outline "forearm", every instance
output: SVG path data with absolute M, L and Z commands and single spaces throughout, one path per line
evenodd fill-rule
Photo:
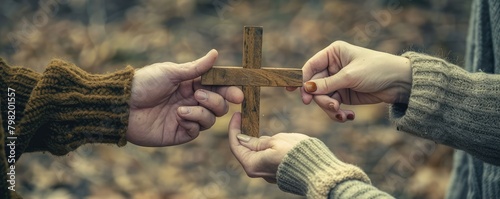
M 114 143 L 122 147 L 126 143 L 125 134 L 127 129 L 129 108 L 127 102 L 130 97 L 130 88 L 134 70 L 130 67 L 110 74 L 96 75 L 89 74 L 72 64 L 59 60 L 53 60 L 43 74 L 37 74 L 31 71 L 32 76 L 37 77 L 31 87 L 20 84 L 11 83 L 10 87 L 16 90 L 16 96 L 29 92 L 25 108 L 16 111 L 16 118 L 20 118 L 16 125 L 16 134 L 18 142 L 16 148 L 17 159 L 23 152 L 40 151 L 47 151 L 57 155 L 63 155 L 85 143 Z M 25 81 L 32 82 L 30 78 L 17 75 L 1 76 L 7 82 Z M 28 71 L 30 70 L 18 68 L 19 71 Z M 15 70 L 4 65 L 5 69 Z
M 284 191 L 300 195 L 305 195 L 309 198 L 350 198 L 358 196 L 373 198 L 391 198 L 391 196 L 383 192 L 372 186 L 366 174 L 357 167 L 344 163 L 336 158 L 324 144 L 320 140 L 312 138 L 301 142 L 288 153 L 278 168 L 277 177 L 277 182 L 280 189 Z
M 33 125 L 38 127 L 26 151 L 42 151 L 46 150 L 56 155 L 63 155 L 85 143 L 114 143 L 120 146 L 126 145 L 125 134 L 127 129 L 129 108 L 127 102 L 130 98 L 131 82 L 134 72 L 132 68 L 128 67 L 124 70 L 108 74 L 98 75 L 89 74 L 74 65 L 58 60 L 53 60 L 43 74 L 42 78 L 35 89 L 26 110 L 26 114 L 38 121 Z M 21 125 L 21 133 L 33 131 L 33 129 L 27 125 Z
M 391 118 L 396 124 L 399 130 L 406 132 L 463 150 L 489 163 L 500 165 L 500 140 L 500 75 L 494 75 L 482 73 L 470 73 L 444 60 L 412 52 L 402 55 L 410 59 L 412 68 L 412 88 L 408 104 L 394 104 L 391 108 Z

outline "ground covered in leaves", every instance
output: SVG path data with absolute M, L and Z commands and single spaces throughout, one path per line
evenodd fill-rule
M 202 56 L 212 48 L 219 50 L 217 65 L 241 65 L 242 29 L 246 24 L 264 26 L 263 66 L 301 68 L 307 59 L 336 40 L 343 40 L 365 47 L 396 54 L 414 50 L 445 58 L 460 65 L 463 61 L 470 2 L 445 0 L 437 1 L 384 0 L 370 1 L 366 0 L 260 1 L 231 0 L 171 1 L 150 0 L 120 1 L 69 0 L 21 1 L 6 0 L 0 2 L 0 55 L 11 64 L 24 66 L 42 72 L 52 58 L 62 58 L 72 62 L 91 73 L 111 72 L 129 65 L 139 68 L 157 62 L 187 62 Z M 239 110 L 239 106 L 232 106 L 229 115 L 220 118 L 212 129 L 205 131 L 193 142 L 179 146 L 160 148 L 146 148 L 129 144 L 121 148 L 109 145 L 87 145 L 63 157 L 40 153 L 24 154 L 16 166 L 19 193 L 26 198 L 260 198 L 302 198 L 280 191 L 277 186 L 260 179 L 250 179 L 244 172 L 229 150 L 227 138 L 227 126 L 231 113 Z M 299 132 L 320 138 L 344 161 L 358 165 L 367 172 L 375 186 L 400 198 L 443 198 L 448 182 L 452 159 L 452 149 L 395 130 L 388 120 L 386 104 L 353 107 L 357 120 L 341 124 L 333 122 L 315 105 L 303 105 L 297 92 L 290 93 L 281 88 L 263 88 L 261 95 L 261 132 L 270 135 L 280 132 Z

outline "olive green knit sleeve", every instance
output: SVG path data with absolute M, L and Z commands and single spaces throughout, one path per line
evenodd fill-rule
M 0 57 L 0 95 L 2 100 L 0 109 L 4 117 L 7 116 L 7 101 L 9 90 L 8 92 L 8 88 L 15 89 L 15 105 L 16 117 L 15 122 L 18 123 L 19 122 L 19 118 L 23 118 L 24 114 L 24 110 L 29 99 L 33 89 L 41 78 L 41 74 L 38 73 L 32 70 L 20 67 L 9 67 L 5 61 Z M 6 123 L 3 124 L 6 125 Z
M 319 140 L 315 138 L 311 138 L 298 143 L 293 149 L 289 151 L 278 167 L 277 176 L 277 183 L 279 187 L 283 191 L 306 196 L 310 198 L 393 198 L 386 193 L 379 190 L 371 185 L 368 177 L 362 170 L 355 166 L 342 162 Z
M 24 152 L 41 151 L 48 151 L 56 155 L 63 155 L 87 143 L 114 143 L 120 146 L 126 145 L 125 133 L 127 129 L 129 109 L 127 102 L 130 97 L 131 84 L 134 70 L 131 66 L 123 70 L 108 74 L 97 75 L 89 74 L 72 64 L 59 60 L 53 60 L 42 74 L 37 74 L 27 69 L 10 67 L 5 64 L 2 65 L 2 71 L 11 75 L 1 76 L 7 82 L 15 82 L 7 85 L 16 91 L 16 97 L 25 93 L 29 93 L 24 110 L 15 112 L 20 120 L 16 125 L 16 135 L 19 142 L 16 147 L 16 157 Z M 14 73 L 11 71 L 28 71 L 34 78 L 25 78 L 18 73 Z
M 408 104 L 393 104 L 390 111 L 391 117 L 398 129 L 412 134 L 463 150 L 480 159 L 491 164 L 500 165 L 500 75 L 481 73 L 470 73 L 457 66 L 440 59 L 426 55 L 413 52 L 409 52 L 402 55 L 410 59 L 412 70 L 412 88 Z
M 2 172 L 0 175 L 0 198 L 22 198 L 14 192 L 8 189 L 8 182 L 7 173 L 10 172 L 9 168 L 13 162 L 10 150 L 7 145 L 14 140 L 7 140 L 7 136 L 11 136 L 8 130 L 12 130 L 12 128 L 8 128 L 8 119 L 18 124 L 20 120 L 24 115 L 24 110 L 31 94 L 31 92 L 42 75 L 31 70 L 19 67 L 9 67 L 4 60 L 0 58 L 0 124 L 1 122 L 0 131 L 0 145 L 4 147 L 4 151 L 0 151 L 0 171 Z M 15 106 L 8 107 L 9 99 L 10 97 L 11 106 L 13 102 Z M 16 88 L 15 92 L 9 88 Z M 18 144 L 22 140 L 15 140 Z M 15 118 L 12 118 L 13 113 L 15 113 Z M 11 96 L 13 92 L 16 96 Z M 15 98 L 15 102 L 11 100 Z M 11 111 L 10 115 L 7 111 Z

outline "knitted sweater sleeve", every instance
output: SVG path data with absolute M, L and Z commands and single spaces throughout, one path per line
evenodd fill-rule
M 362 170 L 355 166 L 341 162 L 320 140 L 314 138 L 310 138 L 299 143 L 288 153 L 278 167 L 277 176 L 277 183 L 280 189 L 284 191 L 300 195 L 304 195 L 310 198 L 370 198 L 378 199 L 387 198 L 393 198 L 393 197 L 371 185 L 368 177 Z
M 494 75 L 482 73 L 469 73 L 459 67 L 440 59 L 413 52 L 402 54 L 411 60 L 412 72 L 412 89 L 408 104 L 393 104 L 390 110 L 391 118 L 396 124 L 398 129 L 410 133 L 464 150 L 487 162 L 500 165 L 500 102 L 500 75 Z M 392 198 L 391 196 L 370 185 L 367 177 L 359 168 L 343 163 L 334 156 L 322 142 L 316 139 L 308 139 L 300 143 L 289 152 L 279 166 L 277 174 L 277 183 L 281 190 L 300 195 L 305 195 L 309 198 Z
M 465 151 L 486 162 L 500 166 L 500 75 L 481 73 L 470 73 L 441 59 L 413 52 L 408 52 L 402 55 L 410 59 L 412 68 L 412 88 L 408 104 L 395 104 L 391 106 L 390 114 L 398 129 L 428 139 Z
M 16 160 L 23 152 L 48 151 L 56 155 L 63 155 L 86 143 L 114 143 L 121 147 L 126 144 L 125 134 L 128 123 L 128 106 L 127 102 L 130 97 L 131 85 L 134 69 L 130 67 L 110 74 L 96 75 L 89 74 L 72 64 L 59 60 L 53 60 L 42 75 L 28 69 L 8 66 L 4 61 L 0 59 L 0 86 L 1 106 L 4 130 L 6 128 L 7 108 L 6 101 L 8 88 L 14 90 L 16 103 L 15 129 L 16 143 Z
M 21 67 L 9 67 L 0 57 L 0 124 L 0 145 L 4 147 L 4 152 L 0 152 L 0 198 L 21 198 L 15 191 L 15 186 L 7 180 L 13 177 L 8 175 L 23 152 L 42 151 L 47 151 L 57 155 L 63 155 L 86 143 L 114 143 L 121 146 L 126 145 L 125 134 L 128 123 L 128 106 L 127 101 L 130 97 L 131 80 L 134 74 L 133 68 L 129 67 L 111 74 L 97 75 L 88 74 L 74 65 L 60 60 L 55 60 L 50 63 L 43 74 Z

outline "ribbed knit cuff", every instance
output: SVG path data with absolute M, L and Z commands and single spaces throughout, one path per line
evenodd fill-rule
M 7 88 L 15 89 L 16 113 L 16 118 L 23 118 L 24 109 L 30 97 L 32 91 L 41 77 L 41 74 L 29 69 L 20 67 L 10 67 L 1 57 L 0 59 L 0 95 L 4 101 L 3 104 L 7 98 Z M 2 111 L 7 111 L 7 109 L 3 108 Z M 2 107 L 6 107 L 6 105 L 2 105 Z M 16 123 L 20 122 L 17 119 Z
M 405 52 L 402 56 L 410 59 L 412 70 L 412 86 L 408 104 L 393 104 L 390 108 L 390 117 L 397 126 L 398 130 L 413 133 L 417 133 L 422 132 L 423 127 L 427 123 L 424 121 L 434 114 L 440 114 L 438 111 L 444 101 L 443 99 L 445 90 L 441 89 L 446 87 L 449 70 L 448 63 L 441 59 L 414 52 Z M 428 138 L 428 136 L 422 136 Z
M 379 190 L 375 187 L 367 183 L 356 180 L 348 180 L 350 181 L 345 181 L 339 184 L 329 193 L 328 198 L 334 199 L 337 198 L 361 198 L 380 199 L 384 199 L 395 198 L 387 193 Z
M 359 168 L 349 164 L 344 163 L 336 158 L 332 152 L 319 140 L 315 138 L 310 138 L 299 143 L 286 155 L 278 167 L 277 176 L 277 183 L 280 189 L 284 191 L 300 195 L 306 195 L 310 198 L 326 198 L 331 189 L 340 183 L 349 180 L 358 180 L 367 183 L 371 183 L 366 174 Z
M 412 70 L 412 86 L 408 104 L 394 104 L 390 110 L 390 116 L 399 130 L 462 150 L 488 163 L 500 164 L 498 148 L 491 146 L 498 146 L 500 111 L 500 76 L 496 74 L 488 74 L 481 72 L 471 73 L 442 59 L 413 52 L 408 52 L 401 55 L 410 59 Z
M 19 128 L 20 140 L 24 136 L 29 139 L 29 132 L 35 132 L 26 151 L 48 151 L 56 155 L 63 155 L 86 143 L 116 143 L 119 147 L 126 144 L 125 134 L 127 130 L 129 110 L 128 101 L 131 94 L 131 81 L 135 70 L 131 67 L 110 74 L 96 75 L 89 74 L 72 64 L 59 60 L 54 60 L 49 65 L 38 84 L 34 89 L 26 110 L 26 116 Z

